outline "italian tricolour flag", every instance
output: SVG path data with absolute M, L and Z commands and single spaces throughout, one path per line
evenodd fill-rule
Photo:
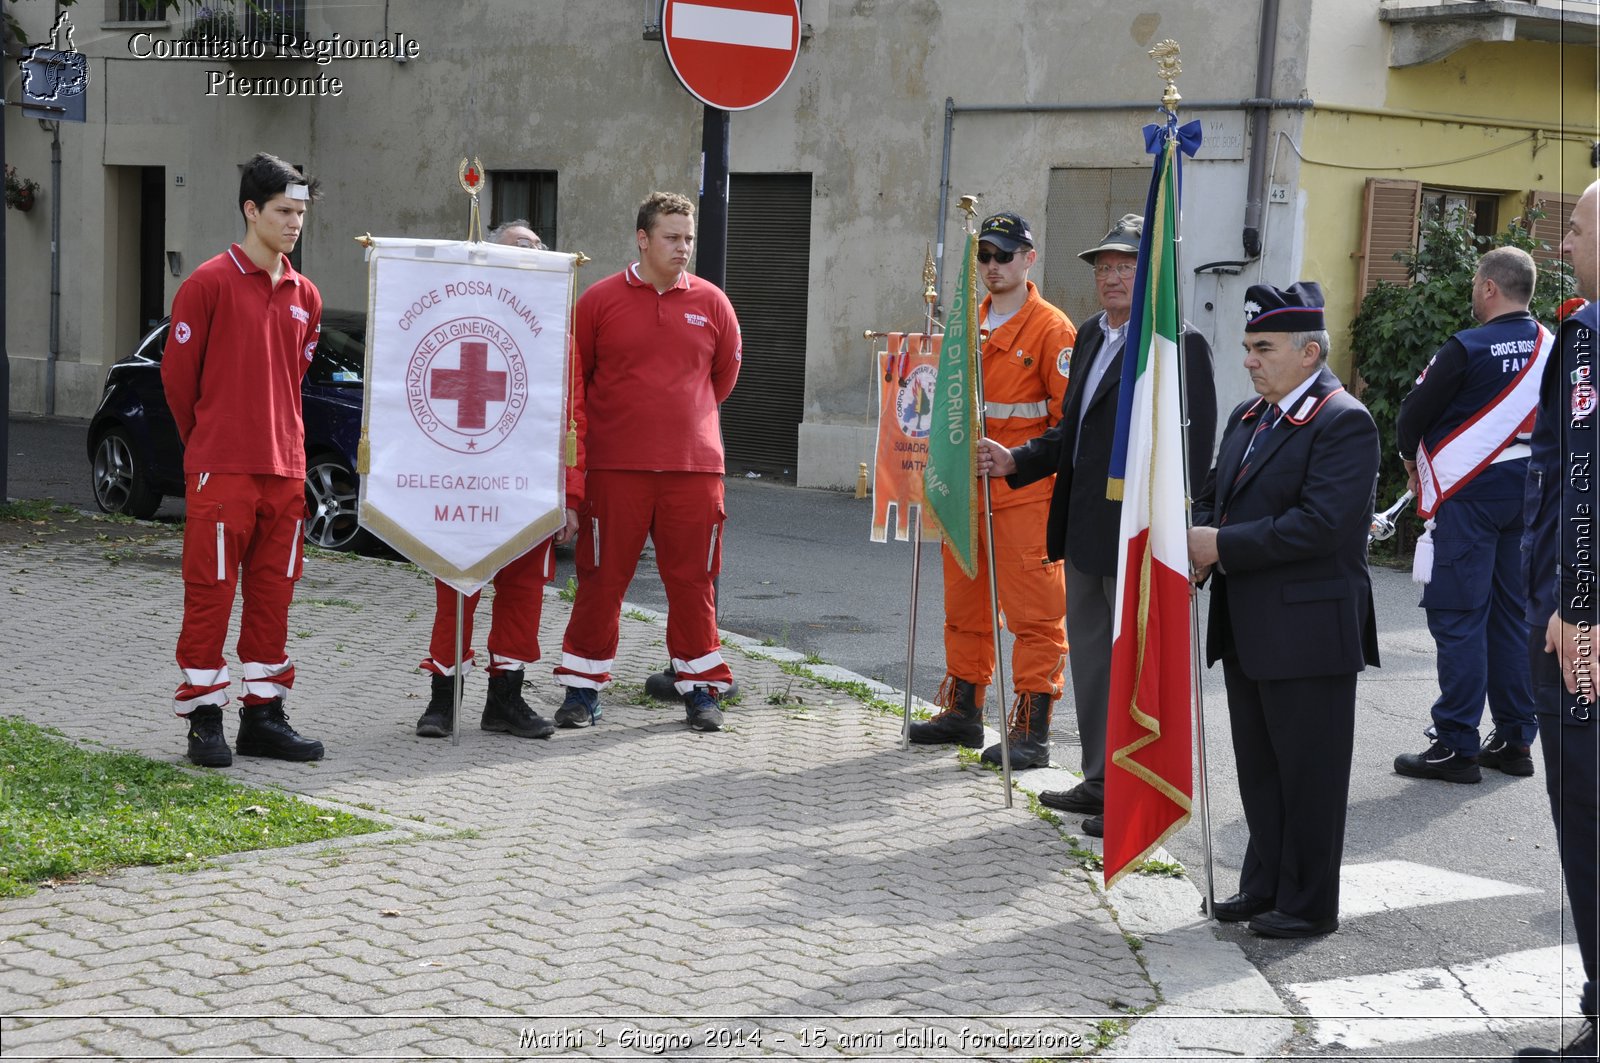
M 1122 501 L 1117 593 L 1108 711 L 1103 875 L 1108 887 L 1137 865 L 1190 818 L 1192 779 L 1190 584 L 1187 548 L 1187 494 L 1182 432 L 1180 324 L 1176 252 L 1178 204 L 1179 132 L 1174 118 L 1147 131 L 1156 155 L 1139 256 L 1122 378 L 1118 424 L 1107 494 Z

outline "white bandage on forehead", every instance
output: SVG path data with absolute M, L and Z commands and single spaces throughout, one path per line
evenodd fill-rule
M 285 190 L 285 194 L 290 198 L 296 200 L 309 200 L 309 188 L 307 184 L 301 183 L 289 183 Z

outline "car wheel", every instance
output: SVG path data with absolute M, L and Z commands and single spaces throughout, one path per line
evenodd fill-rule
M 94 497 L 99 508 L 105 512 L 146 519 L 154 515 L 161 505 L 162 495 L 150 485 L 148 473 L 142 460 L 137 456 L 129 434 L 121 427 L 112 427 L 101 436 L 93 451 L 92 474 Z
M 308 544 L 336 551 L 347 551 L 354 548 L 362 534 L 359 522 L 359 478 L 340 457 L 329 454 L 317 457 L 308 462 L 305 491 L 307 515 L 304 538 Z

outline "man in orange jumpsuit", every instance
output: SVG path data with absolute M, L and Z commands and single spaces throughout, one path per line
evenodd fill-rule
M 1016 213 L 1002 212 L 985 219 L 979 233 L 978 270 L 989 293 L 979 310 L 986 435 L 1016 447 L 1045 432 L 1060 416 L 1075 336 L 1075 326 L 1061 310 L 1044 300 L 1027 276 L 1037 257 L 1030 226 Z M 1061 696 L 1066 651 L 1063 563 L 1047 559 L 1045 531 L 1052 489 L 1049 477 L 1017 490 L 996 479 L 990 483 L 996 581 L 1000 609 L 1014 638 L 1012 677 L 1015 700 L 1009 724 L 1010 763 L 1014 769 L 1048 766 L 1050 758 L 1049 731 L 1053 702 Z M 911 725 L 910 740 L 918 744 L 982 745 L 982 708 L 995 663 L 986 551 L 980 526 L 975 579 L 965 577 L 947 546 L 943 551 L 946 675 L 938 697 L 944 710 L 927 722 Z M 983 750 L 984 761 L 1000 762 L 998 743 Z

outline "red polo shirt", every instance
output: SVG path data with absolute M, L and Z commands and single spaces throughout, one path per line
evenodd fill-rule
M 586 468 L 723 473 L 724 469 L 718 407 L 735 385 L 741 358 L 740 331 L 732 305 L 718 287 L 685 271 L 675 286 L 662 293 L 639 276 L 637 263 L 622 272 L 594 283 L 576 302 L 574 334 L 584 385 Z
M 322 300 L 316 287 L 283 260 L 283 277 L 274 288 L 270 274 L 256 266 L 237 243 L 201 265 L 180 287 L 173 301 L 171 326 L 164 350 L 161 373 L 167 400 L 185 447 L 184 472 L 269 474 L 303 479 L 306 469 L 300 386 L 319 339 Z

